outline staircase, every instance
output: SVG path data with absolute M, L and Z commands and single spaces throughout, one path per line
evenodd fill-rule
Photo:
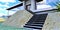
M 39 29 L 41 30 L 44 24 L 45 20 L 47 16 L 47 14 L 37 14 L 39 15 L 34 15 L 27 23 L 27 25 L 26 23 L 24 27 L 27 28 Z

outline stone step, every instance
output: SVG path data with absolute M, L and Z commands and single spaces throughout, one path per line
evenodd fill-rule
M 42 29 L 43 26 L 45 22 L 45 20 L 47 16 L 47 14 L 39 14 L 37 15 L 33 15 L 33 17 L 26 23 L 24 27 L 29 28 L 41 29 Z
M 40 29 L 42 29 L 42 27 L 36 26 L 25 26 L 23 27 L 29 28 Z
M 44 24 L 44 22 L 32 22 L 34 23 L 30 23 L 33 24 Z M 28 25 L 30 24 L 28 23 L 27 23 Z
M 36 26 L 43 27 L 43 25 L 24 25 L 27 26 Z

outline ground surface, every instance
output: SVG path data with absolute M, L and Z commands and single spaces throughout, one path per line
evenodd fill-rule
M 13 27 L 2 25 L 1 21 L 0 24 L 0 30 L 29 30 L 24 28 L 19 28 Z

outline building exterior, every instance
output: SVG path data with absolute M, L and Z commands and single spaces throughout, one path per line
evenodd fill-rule
M 3 24 L 7 25 L 8 24 L 8 25 L 15 26 L 19 28 L 25 27 L 24 28 L 30 28 L 34 30 L 36 29 L 36 30 L 42 30 L 44 24 L 47 16 L 47 17 L 48 13 L 54 12 L 57 11 L 57 8 L 54 8 L 50 6 L 48 10 L 48 6 L 47 9 L 40 9 L 39 10 L 37 9 L 38 6 L 37 6 L 37 4 L 41 3 L 42 5 L 46 5 L 47 4 L 47 1 L 46 0 L 18 0 L 21 1 L 22 3 L 15 6 L 14 7 L 9 8 L 7 10 L 10 10 L 21 6 L 23 6 L 24 10 L 21 11 L 20 10 L 18 11 L 12 16 L 9 18 L 9 21 L 7 21 L 4 23 Z M 28 19 L 26 17 L 28 17 Z M 22 21 L 23 19 L 24 21 Z M 18 22 L 20 22 L 20 24 Z M 13 25 L 11 25 L 13 23 Z M 44 2 L 46 2 L 44 3 Z M 20 15 L 22 15 L 20 16 Z M 16 17 L 18 17 L 16 18 Z M 17 20 L 19 20 L 17 21 Z M 23 22 L 25 22 L 23 23 Z M 42 2 L 42 3 L 41 2 Z M 26 18 L 26 19 L 25 18 Z M 26 20 L 26 21 L 25 20 Z M 9 23 L 8 23 L 9 22 Z M 22 22 L 22 23 L 21 23 Z M 22 24 L 23 24 L 23 25 Z

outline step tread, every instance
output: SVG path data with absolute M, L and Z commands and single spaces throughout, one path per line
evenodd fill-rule
M 24 24 L 27 25 L 44 25 L 42 24 Z
M 33 27 L 25 26 L 23 27 L 29 28 L 40 29 L 42 29 L 42 27 Z
M 44 22 L 35 22 L 31 23 L 27 23 L 28 25 L 33 24 L 44 24 Z
M 36 26 L 43 27 L 43 25 L 24 25 L 27 26 Z

